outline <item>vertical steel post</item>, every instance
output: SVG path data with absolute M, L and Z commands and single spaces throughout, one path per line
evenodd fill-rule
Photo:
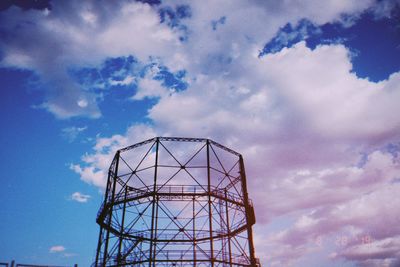
M 193 207 L 192 205 L 193 211 L 193 215 L 192 213 L 193 219 L 193 238 L 193 266 L 196 266 L 196 233 L 196 224 L 195 220 L 196 216 L 195 201 L 195 197 L 194 195 L 192 199 L 193 203 Z M 196 188 L 194 188 L 194 194 L 196 194 Z
M 213 234 L 212 215 L 212 210 L 211 191 L 211 178 L 210 167 L 211 169 L 210 162 L 210 142 L 207 138 L 207 170 L 208 196 L 208 208 L 209 222 L 210 240 L 211 266 L 214 267 L 214 253 Z
M 118 150 L 115 157 L 116 157 L 116 161 L 115 166 L 114 176 L 111 199 L 109 215 L 107 225 L 108 223 L 108 227 L 110 227 L 112 222 L 112 215 L 114 204 L 116 187 L 116 183 L 118 174 L 118 168 L 120 155 L 120 151 Z M 103 255 L 104 255 L 103 266 L 106 266 L 106 263 L 108 255 L 108 248 L 110 231 L 107 231 L 106 238 L 106 242 Z
M 101 247 L 103 239 L 103 234 L 104 234 L 103 232 L 104 230 L 102 226 L 100 226 L 100 231 L 98 243 L 97 248 L 95 263 L 95 267 L 99 267 L 100 266 L 99 263 L 99 259 L 100 255 L 99 255 L 101 251 Z
M 149 256 L 149 267 L 151 267 L 153 262 L 155 265 L 155 259 L 153 259 L 153 241 L 154 237 L 155 211 L 156 192 L 157 188 L 157 170 L 158 164 L 159 144 L 159 139 L 157 136 L 156 141 L 156 152 L 155 163 L 154 178 L 153 193 L 152 191 L 153 196 L 152 203 L 152 210 L 151 229 L 150 246 L 149 251 L 150 255 Z
M 118 263 L 120 263 L 121 257 L 122 244 L 124 239 L 123 235 L 124 229 L 125 214 L 126 208 L 126 201 L 125 202 L 124 200 L 123 206 L 122 217 L 121 221 L 120 234 L 119 239 L 118 256 Z M 124 196 L 125 200 L 126 200 L 127 197 L 128 187 L 129 186 L 125 185 L 125 191 Z
M 240 172 L 242 180 L 242 186 L 243 196 L 246 214 L 246 220 L 248 239 L 251 266 L 256 266 L 255 250 L 254 247 L 253 241 L 252 226 L 250 222 L 252 221 L 249 217 L 252 211 L 249 202 L 249 200 L 247 188 L 247 184 L 245 170 L 244 163 L 242 155 L 239 156 L 240 166 Z
M 226 231 L 225 226 L 226 226 L 224 214 L 224 200 L 220 199 L 218 201 L 218 205 L 219 223 L 220 229 L 219 229 L 221 233 L 226 233 Z M 226 242 L 226 238 L 227 237 L 223 236 L 220 238 L 221 246 L 221 251 L 220 251 L 222 258 L 223 263 L 222 266 L 225 267 L 226 265 Z
M 159 197 L 157 194 L 156 199 L 156 204 L 155 202 L 156 208 L 155 218 L 154 237 L 155 241 L 157 241 L 158 218 L 159 206 Z M 153 254 L 154 260 L 153 267 L 157 266 L 156 265 L 155 258 L 157 254 L 156 248 L 158 247 L 155 244 L 154 247 Z
M 225 201 L 226 216 L 226 220 L 228 241 L 229 261 L 229 266 L 232 266 L 232 257 L 231 240 L 230 223 L 229 212 L 228 201 Z M 227 199 L 227 190 L 225 187 L 224 191 L 225 195 L 225 199 Z
M 101 247 L 103 242 L 104 229 L 102 225 L 100 225 L 100 231 L 97 249 L 95 264 L 96 267 L 100 266 L 99 263 L 100 265 L 99 259 L 101 251 Z M 105 194 L 104 201 L 103 205 L 104 203 L 103 209 L 105 209 L 107 204 L 108 197 L 109 191 L 111 184 L 111 180 L 112 174 L 111 167 L 108 172 L 108 176 Z M 103 266 L 105 266 L 105 261 L 104 263 L 105 258 L 105 254 L 103 257 Z M 115 154 L 113 161 L 116 160 L 117 160 L 116 156 Z M 108 230 L 106 230 L 107 232 L 108 234 Z

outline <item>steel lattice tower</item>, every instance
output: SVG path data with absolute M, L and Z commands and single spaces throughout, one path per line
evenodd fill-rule
M 209 139 L 157 137 L 117 151 L 109 169 L 104 201 L 97 215 L 97 222 L 100 226 L 100 231 L 96 256 L 94 266 L 250 266 L 261 266 L 255 256 L 253 243 L 252 226 L 256 221 L 252 202 L 248 197 L 243 159 L 240 154 Z

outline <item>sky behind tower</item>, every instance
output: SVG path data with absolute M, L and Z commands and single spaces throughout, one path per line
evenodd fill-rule
M 0 6 L 0 113 L 2 124 L 1 136 L 0 241 L 0 262 L 14 259 L 20 262 L 88 266 L 93 262 L 99 230 L 94 219 L 102 201 L 108 167 L 116 149 L 156 136 L 209 137 L 243 154 L 247 170 L 249 192 L 256 209 L 257 223 L 254 228 L 256 253 L 264 266 L 291 266 L 400 267 L 400 160 L 400 4 L 399 0 L 319 1 L 315 0 L 261 1 L 257 0 L 82 1 L 38 0 L 34 1 L 1 1 Z

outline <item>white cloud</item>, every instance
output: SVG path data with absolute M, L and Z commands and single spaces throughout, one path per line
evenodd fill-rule
M 63 256 L 64 257 L 68 258 L 73 257 L 75 257 L 79 255 L 76 253 L 64 253 Z
M 266 262 L 271 260 L 279 266 L 289 263 L 294 264 L 310 253 L 314 253 L 313 240 L 319 237 L 327 238 L 353 226 L 360 233 L 368 232 L 375 240 L 385 238 L 367 224 L 386 213 L 381 203 L 391 203 L 386 210 L 394 210 L 400 203 L 388 200 L 398 193 L 398 187 L 392 186 L 392 180 L 400 176 L 399 163 L 392 155 L 379 149 L 386 144 L 398 140 L 399 118 L 393 115 L 400 112 L 397 102 L 398 74 L 393 74 L 388 80 L 377 83 L 358 78 L 351 71 L 352 67 L 347 49 L 341 45 L 324 45 L 311 50 L 300 43 L 293 47 L 261 59 L 251 58 L 244 59 L 227 73 L 216 75 L 199 75 L 186 91 L 163 95 L 158 103 L 148 113 L 155 125 L 138 131 L 137 125 L 129 128 L 127 134 L 98 139 L 93 153 L 84 157 L 87 172 L 92 169 L 106 170 L 116 149 L 156 135 L 170 135 L 209 137 L 243 153 L 246 161 L 250 194 L 254 197 L 258 218 L 257 234 L 265 237 L 258 239 L 257 247 Z M 292 222 L 282 231 L 274 236 L 261 229 L 283 217 Z M 361 152 L 368 155 L 365 163 L 357 167 Z M 392 225 L 399 214 L 393 213 L 386 215 Z M 393 234 L 400 234 L 400 229 L 393 227 Z M 346 258 L 345 254 L 338 252 L 337 258 Z M 242 75 L 236 75 L 236 68 L 240 68 Z M 375 225 L 383 225 L 376 221 Z
M 61 132 L 62 132 L 61 135 L 70 142 L 73 142 L 78 136 L 80 134 L 86 130 L 87 128 L 87 126 L 81 127 L 77 127 L 73 126 L 71 127 L 67 127 L 62 129 Z
M 347 49 L 341 45 L 321 46 L 312 51 L 301 42 L 290 49 L 285 49 L 276 54 L 267 56 L 258 61 L 253 59 L 242 62 L 242 76 L 228 75 L 217 78 L 206 76 L 193 82 L 187 91 L 164 98 L 150 110 L 149 115 L 162 132 L 172 135 L 203 136 L 215 138 L 243 153 L 246 160 L 251 193 L 255 199 L 259 223 L 272 222 L 284 214 L 289 218 L 293 212 L 302 216 L 310 209 L 315 209 L 322 214 L 315 223 L 315 227 L 310 226 L 297 234 L 292 234 L 264 249 L 265 238 L 257 244 L 263 250 L 271 252 L 265 254 L 265 261 L 273 259 L 278 266 L 291 262 L 295 264 L 298 259 L 315 251 L 309 238 L 333 234 L 354 224 L 362 231 L 369 231 L 368 223 L 358 222 L 369 222 L 384 215 L 378 201 L 362 206 L 354 204 L 364 201 L 363 195 L 372 192 L 381 195 L 383 188 L 392 187 L 390 181 L 399 175 L 399 164 L 389 155 L 375 150 L 388 143 L 398 141 L 400 120 L 397 115 L 400 111 L 396 101 L 400 98 L 398 85 L 399 73 L 392 74 L 388 80 L 377 83 L 358 78 L 351 71 L 352 67 Z M 336 205 L 347 207 L 344 213 L 350 215 L 357 211 L 359 217 L 344 219 L 329 215 L 330 208 Z M 370 153 L 368 163 L 361 168 L 354 167 L 360 159 L 360 152 Z M 251 88 L 249 93 L 245 95 L 238 93 L 238 87 Z M 389 217 L 393 226 L 398 215 L 394 213 Z M 400 203 L 392 202 L 390 209 L 398 209 Z M 297 242 L 304 245 L 293 249 L 292 242 Z M 389 195 L 388 203 L 398 192 Z M 394 234 L 400 234 L 400 229 L 394 228 Z M 378 267 L 382 262 L 374 259 Z M 389 252 L 394 247 L 386 247 Z
M 313 202 L 309 202 L 311 211 L 300 216 L 291 227 L 273 234 L 264 243 L 260 243 L 260 247 L 266 250 L 270 250 L 274 247 L 283 247 L 287 249 L 297 251 L 315 247 L 315 242 L 318 238 L 326 245 L 335 245 L 337 250 L 332 254 L 336 260 L 342 258 L 352 261 L 362 262 L 372 260 L 376 262 L 376 266 L 381 266 L 383 259 L 397 259 L 398 244 L 387 240 L 392 238 L 397 239 L 400 233 L 398 225 L 400 202 L 395 199 L 400 192 L 400 185 L 390 184 L 390 179 L 399 175 L 400 170 L 398 161 L 390 166 L 379 166 L 374 162 L 362 169 L 361 173 L 350 177 L 352 181 L 345 183 L 337 176 L 330 177 L 336 185 L 326 185 L 318 188 L 312 192 L 307 190 L 298 190 Z M 270 253 L 270 260 L 275 261 L 281 264 L 288 260 L 288 255 L 281 249 Z M 287 194 L 284 199 L 291 201 L 297 200 L 302 201 L 304 198 Z M 340 198 L 332 199 L 333 192 L 329 192 L 331 187 Z M 322 191 L 320 196 L 307 196 L 318 191 Z M 295 184 L 287 186 L 295 189 Z M 382 218 L 385 218 L 385 224 L 381 223 Z M 363 180 L 372 179 L 364 184 Z M 287 192 L 282 191 L 283 195 Z
M 4 55 L 1 65 L 5 67 L 13 67 L 29 69 L 40 75 L 43 87 L 48 87 L 47 99 L 41 106 L 61 118 L 66 118 L 76 116 L 87 116 L 93 118 L 97 118 L 102 115 L 97 105 L 99 95 L 94 92 L 88 91 L 76 84 L 68 72 L 72 68 L 100 64 L 105 58 L 132 55 L 146 63 L 150 56 L 166 56 L 179 45 L 178 36 L 168 26 L 160 24 L 158 13 L 148 5 L 138 2 L 105 3 L 101 8 L 94 2 L 67 1 L 54 4 L 53 9 L 46 15 L 42 12 L 34 10 L 25 11 L 17 8 L 11 8 L 3 12 L 2 16 L 7 22 L 4 27 L 14 34 L 8 39 L 1 42 L 0 47 Z M 22 25 L 21 20 L 31 23 L 26 23 L 15 32 L 16 25 Z M 79 17 L 75 16 L 75 9 L 83 11 Z M 108 9 L 108 13 L 103 12 Z
M 366 239 L 365 241 L 355 245 L 351 246 L 344 251 L 337 254 L 331 255 L 335 258 L 342 257 L 349 259 L 350 260 L 360 261 L 360 266 L 385 266 L 392 267 L 397 266 L 400 262 L 400 236 L 396 236 L 394 237 L 388 237 L 384 239 L 380 240 L 370 240 Z
M 396 130 L 399 120 L 394 114 L 399 113 L 395 99 L 399 99 L 396 83 L 400 76 L 399 74 L 393 74 L 388 81 L 377 83 L 358 78 L 351 71 L 351 67 L 346 48 L 340 45 L 321 46 L 313 51 L 300 42 L 291 49 L 284 49 L 279 53 L 257 60 L 251 57 L 237 66 L 242 71 L 242 75 L 236 75 L 238 70 L 233 69 L 231 73 L 219 77 L 201 76 L 191 83 L 191 88 L 184 92 L 165 97 L 148 112 L 150 117 L 167 132 L 182 134 L 195 132 L 207 137 L 211 132 L 213 136 L 239 135 L 246 139 L 246 144 L 259 140 L 263 143 L 267 142 L 271 145 L 279 145 L 280 153 L 284 153 L 283 148 L 290 149 L 289 145 L 280 144 L 285 140 L 302 143 L 315 141 L 324 142 L 335 141 L 334 145 L 324 149 L 343 149 L 342 143 L 355 142 L 372 144 L 396 139 Z M 240 87 L 251 88 L 251 93 L 243 95 L 238 91 Z M 258 129 L 253 132 L 243 133 L 247 129 Z M 320 154 L 313 154 L 320 160 Z M 203 126 L 199 132 L 199 125 Z
M 82 180 L 90 184 L 92 184 L 98 187 L 102 188 L 106 186 L 106 173 L 107 168 L 103 169 L 99 169 L 96 167 L 91 166 L 82 168 L 80 165 L 76 164 L 70 164 L 70 169 L 79 174 Z
M 67 249 L 63 246 L 59 245 L 55 246 L 52 246 L 49 250 L 50 253 L 57 253 L 65 251 Z
M 373 0 L 357 1 L 325 1 L 323 5 L 318 1 L 287 1 L 283 2 L 265 1 L 252 1 L 247 4 L 242 1 L 210 1 L 165 1 L 162 6 L 175 6 L 181 3 L 190 5 L 192 17 L 182 22 L 190 29 L 187 43 L 179 42 L 180 32 L 177 28 L 172 29 L 165 24 L 161 24 L 157 8 L 144 3 L 124 1 L 116 3 L 103 3 L 101 7 L 92 1 L 70 1 L 53 3 L 52 11 L 24 10 L 14 7 L 2 12 L 4 29 L 12 34 L 0 44 L 4 56 L 1 62 L 2 66 L 30 69 L 39 74 L 44 87 L 50 88 L 42 107 L 53 113 L 59 118 L 66 118 L 76 116 L 100 117 L 101 113 L 97 104 L 99 96 L 93 91 L 88 91 L 76 84 L 68 72 L 71 68 L 95 65 L 110 57 L 133 55 L 143 62 L 147 62 L 150 57 L 159 59 L 172 70 L 186 69 L 192 73 L 210 73 L 223 71 L 231 56 L 235 59 L 248 54 L 248 47 L 253 47 L 254 51 L 259 50 L 265 42 L 269 40 L 281 26 L 288 22 L 295 22 L 303 18 L 307 18 L 318 24 L 341 19 L 342 14 L 351 14 L 358 13 L 370 6 Z M 216 31 L 212 31 L 211 22 L 226 15 L 226 23 Z
M 372 1 L 282 1 L 211 1 L 189 1 L 192 17 L 183 22 L 188 30 L 187 42 L 178 42 L 179 31 L 160 24 L 156 10 L 143 3 L 117 4 L 107 16 L 91 2 L 84 2 L 86 13 L 79 13 L 82 19 L 76 22 L 69 17 L 60 20 L 56 15 L 62 13 L 56 4 L 46 19 L 32 11 L 24 13 L 15 9 L 9 11 L 9 16 L 15 18 L 10 27 L 18 23 L 19 18 L 35 20 L 41 27 L 33 29 L 37 36 L 53 36 L 57 47 L 54 51 L 48 48 L 49 41 L 35 54 L 36 42 L 26 48 L 18 41 L 1 46 L 6 53 L 2 65 L 30 68 L 37 71 L 48 84 L 54 85 L 64 81 L 61 94 L 49 97 L 44 107 L 63 118 L 79 115 L 100 116 L 95 95 L 76 86 L 65 73 L 68 66 L 97 64 L 105 58 L 132 54 L 145 63 L 151 55 L 171 70 L 186 69 L 189 86 L 185 91 L 171 93 L 149 74 L 142 79 L 128 75 L 123 80 L 109 82 L 114 85 L 138 82 L 138 90 L 132 98 L 139 100 L 149 97 L 159 97 L 160 101 L 149 110 L 148 116 L 152 121 L 151 125 L 133 125 L 123 134 L 97 138 L 93 151 L 83 156 L 81 164 L 71 164 L 71 169 L 80 175 L 83 181 L 104 189 L 108 167 L 117 149 L 157 135 L 169 135 L 209 137 L 242 153 L 246 161 L 250 194 L 254 199 L 259 220 L 256 229 L 257 253 L 265 261 L 277 266 L 297 263 L 312 253 L 324 253 L 315 249 L 313 239 L 320 237 L 327 238 L 348 231 L 363 235 L 370 235 L 373 240 L 375 254 L 369 256 L 358 243 L 350 243 L 341 248 L 325 247 L 336 258 L 356 261 L 367 266 L 389 266 L 397 263 L 391 257 L 397 257 L 399 229 L 396 225 L 400 203 L 396 199 L 400 187 L 392 181 L 400 176 L 398 159 L 385 151 L 384 147 L 390 143 L 397 144 L 400 137 L 399 98 L 400 73 L 393 73 L 387 80 L 377 83 L 359 78 L 353 73 L 349 49 L 341 45 L 322 45 L 311 51 L 303 42 L 274 54 L 258 58 L 259 52 L 282 26 L 306 18 L 318 25 L 343 19 L 343 14 L 355 16 L 372 5 Z M 213 31 L 211 22 L 225 16 L 226 22 Z M 174 6 L 187 1 L 168 1 L 162 5 Z M 27 37 L 32 35 L 32 29 L 15 33 Z M 368 155 L 362 165 L 360 155 Z M 387 225 L 380 221 L 383 216 Z M 58 66 L 55 70 L 48 66 Z
M 79 99 L 77 102 L 78 106 L 82 108 L 84 108 L 88 106 L 88 103 L 86 99 Z
M 71 199 L 78 202 L 83 203 L 89 202 L 88 201 L 91 197 L 90 195 L 86 195 L 79 192 L 75 192 L 71 195 Z
M 372 0 L 351 1 L 341 0 L 331 0 L 322 2 L 320 1 L 312 0 L 302 1 L 292 0 L 280 5 L 286 8 L 291 7 L 289 12 L 291 12 L 291 16 L 302 16 L 311 18 L 315 23 L 322 24 L 328 22 L 342 19 L 340 15 L 347 14 L 356 14 L 364 10 L 373 4 L 375 2 Z
M 87 183 L 92 184 L 102 189 L 106 187 L 108 169 L 116 151 L 119 149 L 155 136 L 156 134 L 154 130 L 149 125 L 137 124 L 139 125 L 134 125 L 129 128 L 124 136 L 120 135 L 115 135 L 109 138 L 104 138 L 98 137 L 94 149 L 96 152 L 93 154 L 87 154 L 82 157 L 83 164 L 71 164 L 70 169 L 79 174 L 82 180 Z
M 110 84 L 113 85 L 122 85 L 124 86 L 132 84 L 135 80 L 135 77 L 133 76 L 127 75 L 129 76 L 127 76 L 122 80 L 121 81 L 117 80 L 110 80 Z
M 137 87 L 137 91 L 133 97 L 132 98 L 132 99 L 137 100 L 143 100 L 144 98 L 148 98 L 161 97 L 168 94 L 169 92 L 168 88 L 163 87 L 161 83 L 163 81 L 153 79 L 148 77 L 145 77 L 139 81 Z

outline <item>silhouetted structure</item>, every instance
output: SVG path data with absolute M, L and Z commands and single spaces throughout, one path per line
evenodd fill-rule
M 209 139 L 157 137 L 122 149 L 117 151 L 109 169 L 105 199 L 98 213 L 97 222 L 100 226 L 100 230 L 96 258 L 93 266 L 259 266 L 259 262 L 255 257 L 252 232 L 252 225 L 256 222 L 252 203 L 247 196 L 246 177 L 243 160 L 240 154 Z
M 10 264 L 6 262 L 0 262 L 0 267 L 62 267 L 64 266 L 47 265 L 30 264 L 26 264 L 16 263 L 13 259 Z M 74 267 L 78 267 L 77 263 L 76 265 L 75 263 Z

